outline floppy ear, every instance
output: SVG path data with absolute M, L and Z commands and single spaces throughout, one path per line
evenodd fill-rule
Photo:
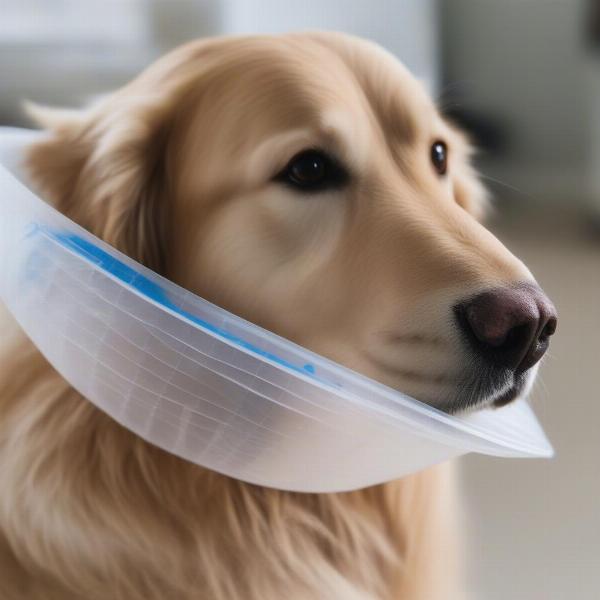
M 165 200 L 168 196 L 165 157 L 168 134 L 168 101 L 164 98 L 134 97 L 130 99 L 115 95 L 86 110 L 78 111 L 67 111 L 28 106 L 28 113 L 47 130 L 47 134 L 29 148 L 26 158 L 26 167 L 34 184 L 44 198 L 54 204 L 59 210 L 90 231 L 133 258 L 160 273 L 165 274 L 165 250 L 168 214 Z

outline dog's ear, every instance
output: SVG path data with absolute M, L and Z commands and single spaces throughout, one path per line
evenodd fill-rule
M 159 273 L 165 274 L 165 252 L 168 212 L 165 200 L 168 196 L 165 160 L 168 131 L 168 102 L 159 96 L 126 98 L 116 95 L 104 99 L 91 108 L 80 111 L 67 111 L 28 106 L 28 113 L 46 130 L 46 134 L 30 147 L 26 157 L 26 167 L 33 183 L 44 198 L 53 203 L 62 212 L 115 247 Z

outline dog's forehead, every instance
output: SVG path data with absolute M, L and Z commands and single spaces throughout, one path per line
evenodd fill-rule
M 358 118 L 368 114 L 384 127 L 409 135 L 419 128 L 420 123 L 437 117 L 437 111 L 420 82 L 394 57 L 376 45 L 351 36 L 327 33 L 297 34 L 241 40 L 231 48 L 229 65 L 221 71 L 228 76 L 223 80 L 223 94 L 228 96 L 233 107 L 236 98 L 244 103 L 249 110 L 255 109 L 252 116 L 267 115 L 272 124 L 290 123 L 297 126 L 299 120 L 308 125 L 317 125 L 322 122 L 324 113 L 343 112 Z M 230 74 L 235 74 L 235 83 L 231 80 Z
M 250 48 L 245 56 L 240 56 L 237 68 L 237 85 L 233 86 L 227 81 L 224 90 L 232 99 L 238 91 L 243 92 L 237 97 L 250 109 L 257 107 L 263 108 L 262 114 L 283 119 L 287 116 L 296 125 L 298 117 L 305 121 L 318 121 L 323 112 L 336 108 L 357 109 L 361 105 L 361 87 L 337 56 L 331 53 L 319 52 L 319 48 L 313 44 L 297 45 L 272 46 Z M 269 109 L 268 113 L 263 112 L 265 108 Z
M 183 127 L 183 137 L 195 145 L 189 156 L 198 156 L 207 139 L 219 140 L 220 146 L 211 145 L 212 150 L 225 147 L 230 156 L 247 157 L 265 142 L 269 144 L 268 156 L 281 153 L 282 160 L 303 147 L 318 146 L 330 149 L 341 158 L 360 167 L 374 148 L 384 149 L 381 141 L 394 152 L 417 140 L 444 132 L 443 124 L 431 100 L 421 85 L 398 60 L 377 46 L 352 37 L 333 34 L 295 34 L 287 36 L 263 36 L 229 40 L 214 53 L 212 65 L 194 81 L 200 100 L 192 114 L 194 127 Z M 207 60 L 199 55 L 195 60 Z

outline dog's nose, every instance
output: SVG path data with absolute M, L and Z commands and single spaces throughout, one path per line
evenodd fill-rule
M 521 284 L 514 287 L 498 288 L 486 291 L 458 305 L 455 310 L 459 324 L 475 350 L 494 365 L 522 372 L 530 368 L 539 361 L 548 348 L 550 336 L 555 332 L 557 324 L 556 311 L 552 303 L 540 288 L 531 284 Z

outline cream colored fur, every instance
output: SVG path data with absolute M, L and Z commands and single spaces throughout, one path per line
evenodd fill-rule
M 465 362 L 447 312 L 455 300 L 484 286 L 530 278 L 527 269 L 477 222 L 485 196 L 468 162 L 468 147 L 462 136 L 441 119 L 427 95 L 401 65 L 373 44 L 337 34 L 301 34 L 278 37 L 223 38 L 190 44 L 165 57 L 127 86 L 83 111 L 34 111 L 49 135 L 30 149 L 27 165 L 39 191 L 63 212 L 126 253 L 203 296 L 334 359 L 429 402 L 453 389 Z M 351 493 L 320 495 L 280 492 L 235 481 L 171 456 L 126 431 L 77 394 L 5 318 L 7 331 L 0 347 L 0 592 L 1 600 L 309 600 L 447 600 L 460 597 L 456 516 L 451 468 L 443 465 L 393 483 Z M 271 180 L 295 152 L 316 146 L 336 154 L 354 173 L 347 189 L 305 198 Z M 431 168 L 428 149 L 434 139 L 446 139 L 450 153 L 449 175 L 441 179 Z

